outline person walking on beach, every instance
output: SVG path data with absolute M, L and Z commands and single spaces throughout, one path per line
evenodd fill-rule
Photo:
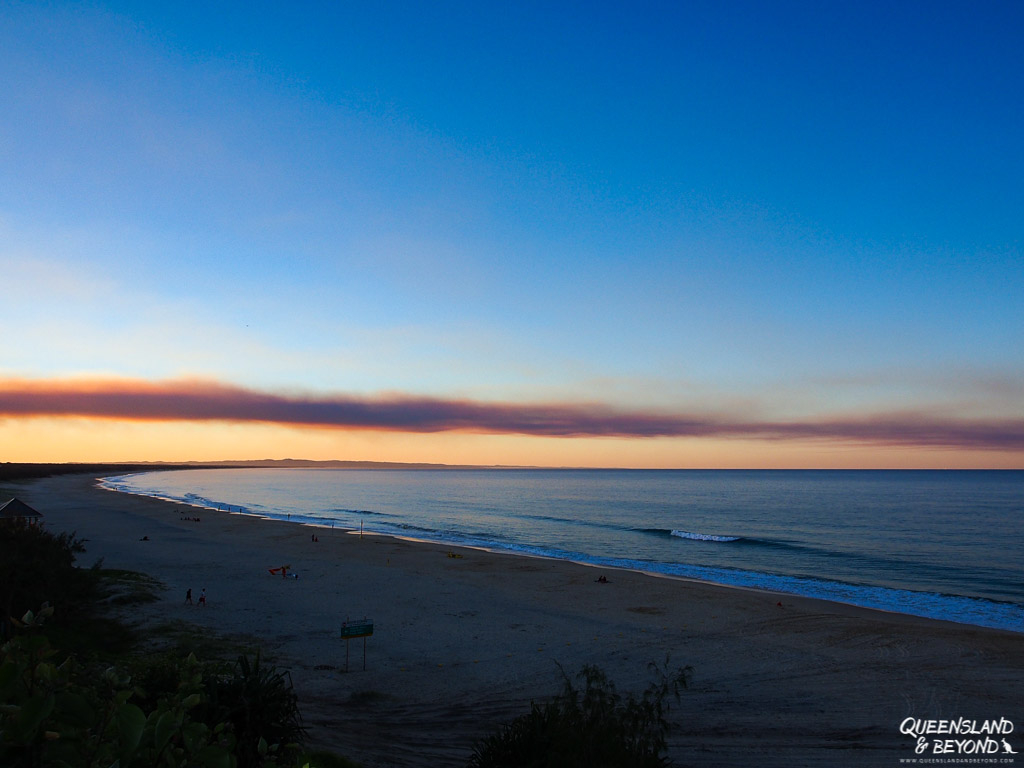
M 206 591 L 203 587 L 198 601 L 198 605 L 205 607 L 206 605 Z
M 185 598 L 185 602 L 190 605 L 193 605 L 192 594 L 192 589 L 188 587 Z

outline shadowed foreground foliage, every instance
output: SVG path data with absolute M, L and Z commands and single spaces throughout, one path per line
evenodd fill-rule
M 97 597 L 97 574 L 75 567 L 75 557 L 85 551 L 82 541 L 67 533 L 52 534 L 41 526 L 24 518 L 0 520 L 0 626 L 0 638 L 9 636 L 12 629 L 11 617 L 19 617 L 48 601 L 60 613 L 62 621 L 69 622 L 80 616 Z
M 130 604 L 147 600 L 158 584 L 141 575 L 74 567 L 74 558 L 85 550 L 73 534 L 55 534 L 17 520 L 0 523 L 0 595 L 5 634 L 0 647 L 0 765 L 9 768 L 38 768 L 54 766 L 101 768 L 289 768 L 311 762 L 300 746 L 304 733 L 296 695 L 286 674 L 264 664 L 260 657 L 239 656 L 234 665 L 218 661 L 200 663 L 193 654 L 126 654 L 130 646 L 109 647 L 113 625 L 121 637 L 131 637 L 113 619 L 102 616 L 101 603 Z M 15 614 L 9 609 L 38 599 L 42 609 Z M 332 765 L 331 757 L 316 756 L 314 765 Z
M 133 701 L 139 694 L 129 678 L 114 666 L 100 671 L 78 663 L 74 657 L 62 657 L 42 632 L 43 620 L 53 612 L 48 606 L 37 614 L 26 613 L 16 636 L 4 645 L 0 676 L 0 764 L 14 768 L 35 768 L 45 766 L 118 766 L 124 768 L 148 766 L 230 768 L 233 744 L 224 723 L 212 727 L 192 719 L 189 713 L 202 701 L 202 674 L 194 657 L 182 664 L 173 691 L 147 712 Z
M 667 724 L 664 716 L 670 706 L 667 700 L 670 694 L 678 701 L 680 691 L 686 688 L 692 670 L 688 667 L 669 672 L 667 661 L 664 667 L 650 666 L 659 676 L 638 699 L 632 695 L 623 698 L 599 668 L 585 665 L 576 676 L 583 688 L 575 686 L 571 678 L 563 673 L 564 685 L 561 694 L 542 704 L 532 704 L 530 712 L 518 718 L 478 744 L 469 763 L 470 768 L 651 768 L 669 764 L 665 756 Z
M 303 740 L 304 732 L 297 699 L 289 676 L 273 667 L 263 665 L 258 651 L 253 660 L 246 656 L 240 656 L 230 671 L 215 676 L 206 689 L 208 695 L 205 704 L 206 721 L 228 722 L 236 741 L 235 753 L 239 766 L 258 766 L 263 764 L 265 755 L 279 753 L 278 759 L 281 764 L 292 764 L 297 755 L 287 756 L 289 750 L 294 751 Z
M 0 764 L 14 768 L 39 768 L 43 766 L 152 768 L 282 768 L 299 764 L 303 732 L 295 693 L 282 674 L 241 656 L 233 669 L 198 662 L 194 656 L 144 669 L 136 681 L 118 666 L 102 668 L 59 653 L 41 630 L 52 609 L 46 606 L 37 615 L 29 611 L 18 624 L 17 634 L 3 646 L 0 661 Z

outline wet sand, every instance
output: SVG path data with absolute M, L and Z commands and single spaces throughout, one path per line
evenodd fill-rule
M 83 566 L 103 557 L 105 567 L 142 571 L 168 586 L 160 601 L 136 609 L 139 622 L 189 621 L 218 632 L 254 636 L 294 678 L 311 742 L 358 760 L 366 766 L 464 766 L 474 741 L 560 687 L 560 667 L 574 673 L 585 663 L 601 666 L 623 692 L 646 687 L 651 661 L 693 666 L 692 686 L 671 710 L 670 754 L 679 766 L 894 766 L 914 756 L 914 738 L 898 733 L 904 718 L 1010 719 L 1016 727 L 1008 742 L 1024 757 L 1024 634 L 909 617 L 822 601 L 463 548 L 449 558 L 449 547 L 257 519 L 100 490 L 91 476 L 69 475 L 6 486 L 42 513 L 51 530 L 73 530 L 87 540 Z M 351 640 L 348 673 L 344 643 L 337 638 L 341 621 L 372 619 L 363 672 L 363 639 Z M 209 595 L 205 609 L 183 603 L 187 588 Z M 271 576 L 268 568 L 290 564 L 299 579 Z M 610 583 L 595 582 L 602 572 Z

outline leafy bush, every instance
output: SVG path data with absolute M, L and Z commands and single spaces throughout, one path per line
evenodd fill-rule
M 82 541 L 67 533 L 53 534 L 38 525 L 21 518 L 0 521 L 0 637 L 10 637 L 13 618 L 21 616 L 47 601 L 51 602 L 63 620 L 70 621 L 80 612 L 83 606 L 95 599 L 97 584 L 96 573 L 74 567 L 75 557 L 85 551 Z
M 252 661 L 245 655 L 239 656 L 230 672 L 213 677 L 208 686 L 209 698 L 206 708 L 208 720 L 222 720 L 230 724 L 237 742 L 236 754 L 240 768 L 257 767 L 272 759 L 289 765 L 296 759 L 305 732 L 300 715 L 297 696 L 288 677 L 277 669 L 262 664 L 258 651 Z
M 262 664 L 258 652 L 253 660 L 241 655 L 233 666 L 199 663 L 193 655 L 125 656 L 133 637 L 127 629 L 98 611 L 100 599 L 127 605 L 152 599 L 159 583 L 140 574 L 77 568 L 74 560 L 85 548 L 75 534 L 55 534 L 24 520 L 0 521 L 0 763 L 5 768 L 56 766 L 99 768 L 287 768 L 303 761 L 317 765 L 355 765 L 324 753 L 301 754 L 303 731 L 297 697 L 286 674 Z M 105 668 L 96 660 L 116 658 L 116 665 Z M 28 609 L 42 604 L 44 609 L 35 614 Z
M 70 657 L 57 665 L 57 654 L 38 627 L 53 610 L 46 606 L 38 615 L 27 613 L 19 624 L 22 631 L 3 645 L 0 663 L 0 764 L 14 768 L 38 768 L 42 766 L 80 766 L 95 768 L 117 765 L 121 768 L 234 768 L 233 737 L 225 723 L 210 727 L 189 714 L 202 700 L 202 674 L 194 657 L 180 664 L 177 689 L 147 713 L 130 700 L 135 694 L 129 679 L 112 667 L 99 676 L 80 670 Z
M 48 606 L 38 614 L 28 613 L 17 624 L 19 632 L 0 649 L 0 765 L 21 768 L 52 766 L 144 768 L 283 768 L 297 763 L 303 734 L 296 696 L 288 679 L 275 669 L 241 656 L 233 668 L 200 664 L 192 654 L 184 660 L 158 656 L 150 666 L 134 663 L 135 681 L 117 666 L 101 671 L 80 666 L 69 656 L 58 664 L 59 655 L 39 628 L 54 611 Z
M 563 673 L 564 685 L 560 694 L 541 705 L 533 703 L 530 711 L 477 744 L 469 763 L 470 768 L 643 768 L 667 765 L 665 756 L 667 723 L 663 716 L 668 709 L 667 697 L 671 694 L 678 700 L 680 691 L 686 687 L 692 670 L 688 666 L 669 673 L 667 662 L 663 669 L 651 664 L 659 676 L 638 699 L 633 694 L 623 699 L 601 669 L 585 665 L 576 676 L 582 683 L 582 688 L 575 686 L 569 676 Z

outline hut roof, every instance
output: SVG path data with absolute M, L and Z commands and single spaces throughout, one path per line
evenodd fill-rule
M 0 504 L 0 518 L 6 519 L 19 518 L 37 518 L 43 515 L 15 497 L 8 501 Z

